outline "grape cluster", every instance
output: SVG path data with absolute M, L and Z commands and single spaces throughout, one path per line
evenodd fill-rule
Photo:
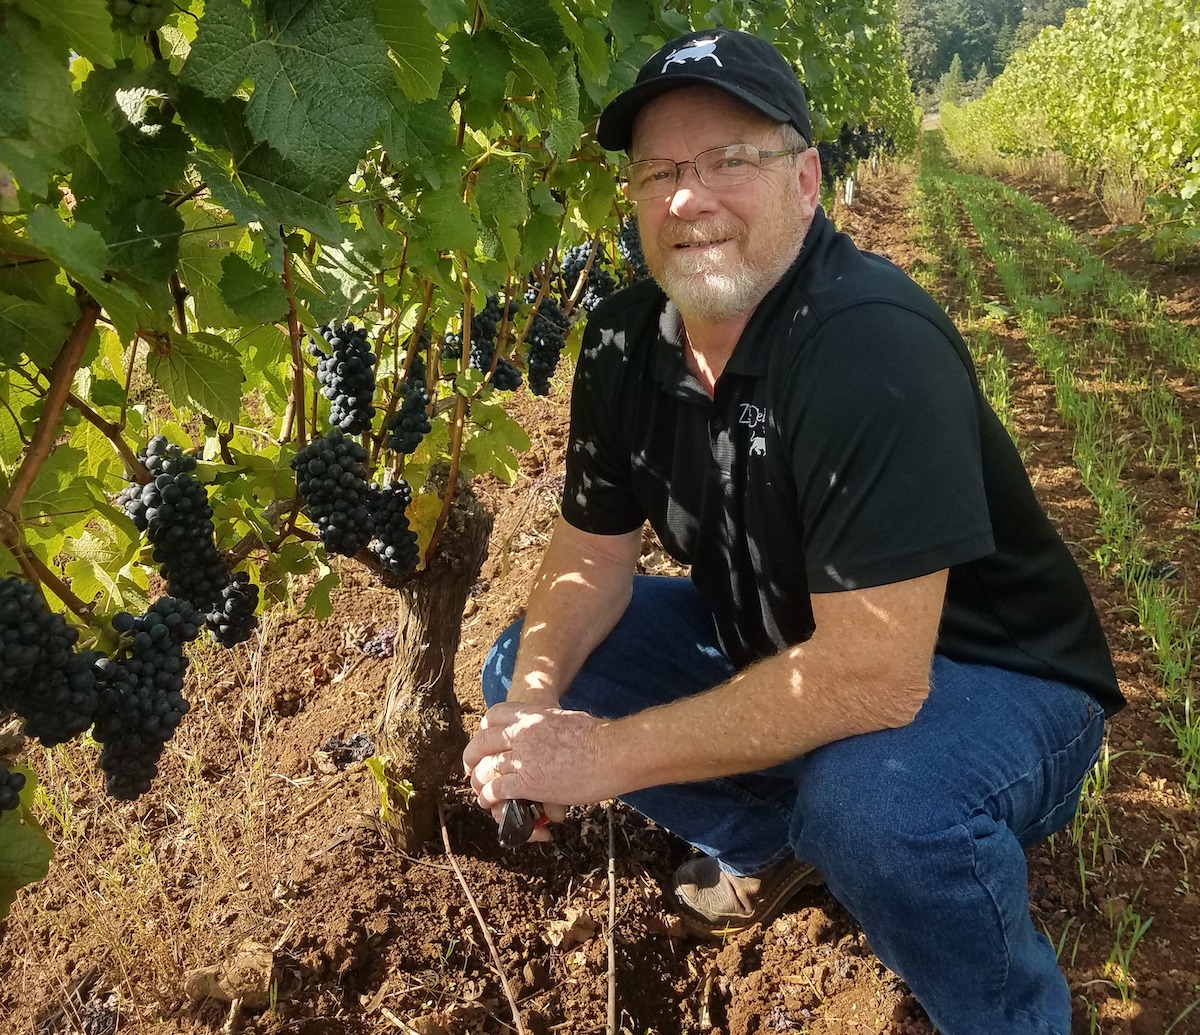
M 858 161 L 868 158 L 872 152 L 880 149 L 890 156 L 895 153 L 894 139 L 882 130 L 871 130 L 865 123 L 853 128 L 844 122 L 835 141 L 821 141 L 816 144 L 820 158 L 823 182 L 827 188 L 832 188 L 834 184 L 852 174 Z
M 506 318 L 510 329 L 521 305 L 515 300 L 509 300 L 502 308 L 497 297 L 488 297 L 485 307 L 473 316 L 471 322 L 471 342 L 469 364 L 471 368 L 486 372 L 492 369 L 496 348 L 496 338 L 500 327 Z M 496 358 L 491 380 L 492 385 L 499 390 L 512 391 L 520 387 L 523 380 L 519 368 L 503 357 Z M 443 357 L 461 356 L 462 338 L 459 333 L 445 336 L 442 353 Z
M 326 437 L 316 439 L 293 457 L 290 463 L 296 473 L 297 487 L 309 515 L 319 530 L 323 544 L 328 552 L 351 556 L 370 541 L 372 531 L 370 515 L 367 505 L 369 486 L 364 465 L 368 453 L 361 445 L 345 437 L 340 429 L 334 427 Z
M 197 638 L 205 617 L 187 602 L 163 596 L 140 618 L 121 611 L 112 620 L 113 629 L 121 636 L 121 647 L 114 657 L 102 660 L 98 666 L 100 691 L 94 738 L 103 745 L 98 764 L 106 775 L 106 789 L 112 797 L 122 800 L 134 800 L 150 788 L 165 743 L 170 739 L 189 706 L 182 693 L 188 663 L 183 651 L 184 644 Z
M 136 35 L 142 35 L 149 31 L 161 28 L 165 23 L 173 8 L 173 0 L 108 0 L 107 8 L 111 17 L 111 25 L 114 30 Z
M 73 738 L 91 726 L 97 709 L 97 690 L 94 663 L 101 655 L 91 650 L 75 651 L 79 633 L 61 615 L 51 612 L 35 587 L 13 576 L 0 582 L 0 713 L 11 711 L 24 718 L 26 733 L 50 748 Z
M 331 402 L 330 421 L 333 426 L 348 434 L 358 434 L 368 430 L 375 412 L 372 402 L 376 385 L 375 371 L 376 357 L 372 352 L 363 330 L 356 329 L 353 324 L 345 323 L 339 326 L 322 326 L 317 329 L 329 349 L 328 354 L 310 335 L 309 354 L 318 358 L 317 376 L 322 392 Z
M 601 301 L 618 288 L 616 279 L 607 267 L 607 261 L 594 242 L 589 241 L 571 248 L 564 253 L 561 266 L 561 274 L 564 286 L 564 297 L 569 298 L 575 295 L 578 279 L 583 275 L 593 250 L 597 252 L 590 268 L 587 272 L 583 291 L 577 300 L 586 312 L 591 313 Z
M 410 378 L 400 386 L 401 403 L 398 409 L 387 422 L 388 445 L 398 453 L 407 454 L 414 452 L 432 427 L 426 412 L 431 399 L 423 381 Z
M 118 497 L 118 502 L 140 531 L 145 531 L 153 547 L 152 557 L 166 581 L 168 594 L 189 601 L 203 610 L 213 608 L 229 580 L 228 566 L 215 544 L 211 509 L 205 487 L 191 475 L 197 463 L 163 436 L 155 436 L 138 455 L 152 476 L 151 481 L 125 489 Z
M 24 774 L 17 772 L 11 772 L 4 766 L 0 764 L 0 813 L 14 810 L 20 806 L 20 793 L 24 788 L 26 781 Z
M 559 306 L 550 297 L 544 297 L 538 305 L 528 333 L 528 369 L 530 390 L 534 395 L 545 396 L 549 394 L 550 380 L 556 369 L 568 326 L 567 318 Z
M 633 282 L 650 277 L 643 250 L 636 216 L 629 216 L 622 221 L 616 242 L 618 252 L 628 266 Z
M 248 640 L 257 625 L 256 611 L 259 599 L 259 587 L 250 581 L 246 572 L 237 572 L 224 589 L 214 608 L 206 616 L 208 627 L 219 644 L 228 648 Z
M 420 561 L 420 556 L 417 546 L 417 534 L 410 529 L 406 510 L 412 498 L 411 490 L 405 479 L 398 479 L 385 488 L 372 488 L 369 501 L 375 535 L 371 550 L 381 564 L 394 574 L 403 575 L 415 570 Z

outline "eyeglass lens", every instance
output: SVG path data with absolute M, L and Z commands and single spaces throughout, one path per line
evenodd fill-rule
M 748 144 L 734 144 L 704 150 L 689 161 L 677 162 L 667 159 L 654 159 L 631 163 L 624 170 L 627 193 L 637 201 L 666 196 L 674 191 L 683 165 L 693 165 L 700 182 L 709 188 L 719 188 L 749 182 L 758 176 L 761 162 L 760 151 L 756 146 Z

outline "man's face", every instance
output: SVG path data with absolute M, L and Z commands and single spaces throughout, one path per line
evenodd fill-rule
M 676 188 L 668 197 L 638 201 L 638 222 L 648 269 L 686 319 L 720 322 L 748 314 L 789 267 L 799 251 L 815 210 L 819 187 L 819 166 L 812 151 L 793 160 L 785 157 L 764 161 L 757 180 L 715 190 L 700 183 L 692 166 L 681 167 Z M 644 105 L 636 120 L 629 160 L 662 158 L 683 162 L 708 148 L 748 142 L 766 151 L 782 147 L 777 125 L 720 91 L 709 87 L 683 87 L 668 92 Z

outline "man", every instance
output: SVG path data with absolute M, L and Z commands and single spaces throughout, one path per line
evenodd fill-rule
M 484 666 L 485 721 L 463 756 L 482 808 L 518 798 L 542 802 L 551 821 L 563 819 L 565 806 L 619 797 L 701 850 L 675 874 L 674 891 L 693 930 L 719 936 L 772 918 L 797 888 L 822 879 L 860 922 L 876 954 L 906 981 L 943 1035 L 1069 1032 L 1070 997 L 1051 946 L 1029 920 L 1023 848 L 1067 823 L 1101 742 L 1103 718 L 1123 704 L 1100 627 L 1079 571 L 1037 504 L 1015 448 L 979 393 L 967 348 L 940 308 L 893 265 L 859 251 L 830 225 L 818 205 L 820 171 L 803 90 L 774 47 L 750 35 L 720 30 L 690 34 L 663 47 L 601 115 L 596 136 L 606 148 L 629 151 L 624 175 L 653 279 L 622 291 L 590 316 L 575 380 L 563 508 L 522 622 L 501 636 Z M 691 565 L 691 580 L 634 576 L 646 519 L 675 558 Z

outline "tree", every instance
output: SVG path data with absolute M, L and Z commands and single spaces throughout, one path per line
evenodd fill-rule
M 940 98 L 942 103 L 957 104 L 962 102 L 964 84 L 962 68 L 962 60 L 956 52 L 951 62 L 949 70 L 942 77 L 940 83 Z
M 965 87 L 965 96 L 971 100 L 975 100 L 983 96 L 991 85 L 992 78 L 989 74 L 986 63 L 981 63 L 974 77 Z

